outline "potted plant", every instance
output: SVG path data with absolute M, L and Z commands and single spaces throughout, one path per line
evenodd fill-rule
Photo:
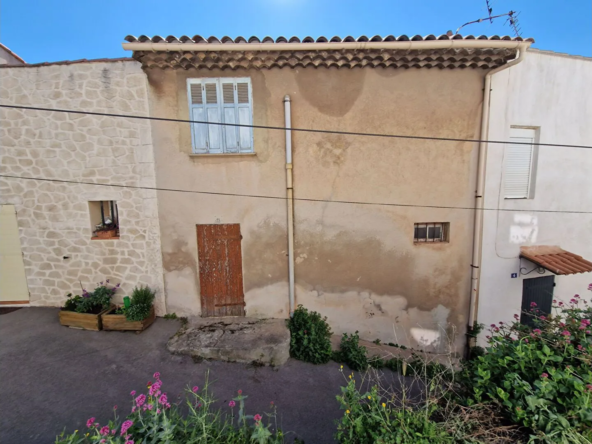
M 114 238 L 118 236 L 118 229 L 117 224 L 113 222 L 112 223 L 110 219 L 106 219 L 105 223 L 102 223 L 95 226 L 95 236 L 100 239 L 107 239 Z
M 102 314 L 102 324 L 104 330 L 117 330 L 128 331 L 128 330 L 140 332 L 149 327 L 155 321 L 155 313 L 153 304 L 155 296 L 155 292 L 146 286 L 135 287 L 132 293 L 131 301 L 129 297 L 124 297 L 124 305 L 119 307 L 112 307 L 109 311 Z
M 82 296 L 78 295 L 74 296 L 70 293 L 66 302 L 59 314 L 59 318 L 61 325 L 70 327 L 96 331 L 101 330 L 101 315 L 112 308 L 111 299 L 121 284 L 110 286 L 107 279 L 105 283 L 100 282 L 93 292 L 88 292 L 83 288 Z

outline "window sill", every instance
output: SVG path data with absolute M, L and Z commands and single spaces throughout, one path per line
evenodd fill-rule
M 96 237 L 91 237 L 91 240 L 110 241 L 108 240 L 119 240 L 120 238 L 119 236 L 108 238 L 101 238 L 94 236 Z
M 217 158 L 232 157 L 252 157 L 257 155 L 258 154 L 254 152 L 252 153 L 229 153 L 201 154 L 193 153 L 189 154 L 189 157 L 194 158 L 202 158 L 213 157 Z

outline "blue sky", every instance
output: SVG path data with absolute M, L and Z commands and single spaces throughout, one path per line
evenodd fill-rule
M 158 35 L 249 36 L 332 36 L 441 34 L 457 28 L 464 23 L 487 15 L 485 0 L 373 0 L 286 0 L 216 1 L 186 0 L 181 2 L 142 0 L 131 1 L 99 0 L 3 0 L 0 5 L 0 41 L 30 63 L 87 58 L 122 57 L 131 55 L 121 49 L 121 43 L 126 35 Z M 490 0 L 495 15 L 513 10 L 522 12 L 519 18 L 523 37 L 535 37 L 537 48 L 592 57 L 592 2 L 588 0 Z M 493 24 L 485 23 L 471 25 L 463 29 L 462 34 L 513 34 L 502 18 Z

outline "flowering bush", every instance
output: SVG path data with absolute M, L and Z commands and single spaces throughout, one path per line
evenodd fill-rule
M 277 428 L 275 405 L 271 404 L 272 413 L 266 413 L 267 421 L 259 414 L 245 415 L 245 397 L 239 389 L 237 396 L 230 401 L 227 410 L 223 411 L 212 408 L 215 401 L 208 391 L 208 381 L 206 376 L 205 387 L 200 390 L 198 386 L 186 390 L 186 415 L 181 413 L 179 404 L 171 403 L 166 393 L 162 391 L 163 384 L 157 371 L 153 376 L 155 382 L 148 382 L 146 393 L 131 392 L 132 404 L 131 411 L 121 423 L 115 408 L 115 418 L 103 426 L 93 418 L 88 419 L 86 424 L 88 431 L 84 433 L 76 431 L 72 434 L 63 433 L 56 438 L 56 444 L 96 444 L 189 443 L 235 444 L 248 443 L 270 444 L 283 443 L 283 432 Z M 238 405 L 238 412 L 235 416 L 235 409 Z
M 492 324 L 486 354 L 466 363 L 463 374 L 468 404 L 493 401 L 501 404 L 512 421 L 528 428 L 534 432 L 533 439 L 551 440 L 555 442 L 573 442 L 571 434 L 578 431 L 588 440 L 592 439 L 592 330 L 591 325 L 592 309 L 588 303 L 577 295 L 567 304 L 553 300 L 554 315 L 545 316 L 533 302 L 529 314 L 532 318 L 533 328 L 519 323 L 520 316 L 515 314 L 515 321 L 508 325 L 501 322 L 497 325 Z
M 91 313 L 96 314 L 109 307 L 111 302 L 111 298 L 120 287 L 119 283 L 113 286 L 110 286 L 108 278 L 105 282 L 100 282 L 92 293 L 83 288 L 82 296 L 78 295 L 72 297 L 72 292 L 67 295 L 68 298 L 62 310 L 73 311 L 80 313 Z
M 327 363 L 332 357 L 331 338 L 332 333 L 330 327 L 326 321 L 327 318 L 322 318 L 319 313 L 312 311 L 310 312 L 300 304 L 289 321 L 289 327 L 291 335 L 290 344 L 290 354 L 293 358 L 308 362 L 315 364 L 322 364 Z

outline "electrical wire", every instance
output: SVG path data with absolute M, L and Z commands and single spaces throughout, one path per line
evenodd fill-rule
M 109 117 L 138 119 L 178 123 L 186 123 L 240 127 L 262 129 L 286 131 L 288 129 L 295 132 L 300 132 L 347 135 L 350 136 L 373 137 L 419 140 L 428 140 L 452 142 L 463 142 L 497 144 L 520 145 L 588 149 L 592 149 L 592 146 L 584 145 L 560 144 L 490 140 L 439 137 L 408 135 L 376 133 L 354 132 L 305 128 L 289 128 L 273 126 L 255 125 L 204 121 L 133 115 L 85 111 L 13 105 L 0 104 L 0 108 L 7 108 L 51 112 L 56 112 Z
M 28 177 L 0 174 L 0 177 L 16 179 L 82 185 L 93 185 L 98 186 L 131 189 L 199 194 L 208 195 L 281 200 L 287 200 L 288 197 L 251 194 L 244 194 L 223 192 L 191 190 L 181 189 L 112 184 L 78 181 L 59 179 L 52 179 L 33 177 Z M 336 200 L 331 200 L 311 198 L 294 197 L 294 201 L 329 203 L 377 206 L 415 208 L 466 210 L 502 211 L 511 212 L 546 213 L 587 214 L 592 214 L 592 211 L 551 210 L 523 209 L 479 208 L 471 207 L 432 205 L 425 205 L 394 203 Z

